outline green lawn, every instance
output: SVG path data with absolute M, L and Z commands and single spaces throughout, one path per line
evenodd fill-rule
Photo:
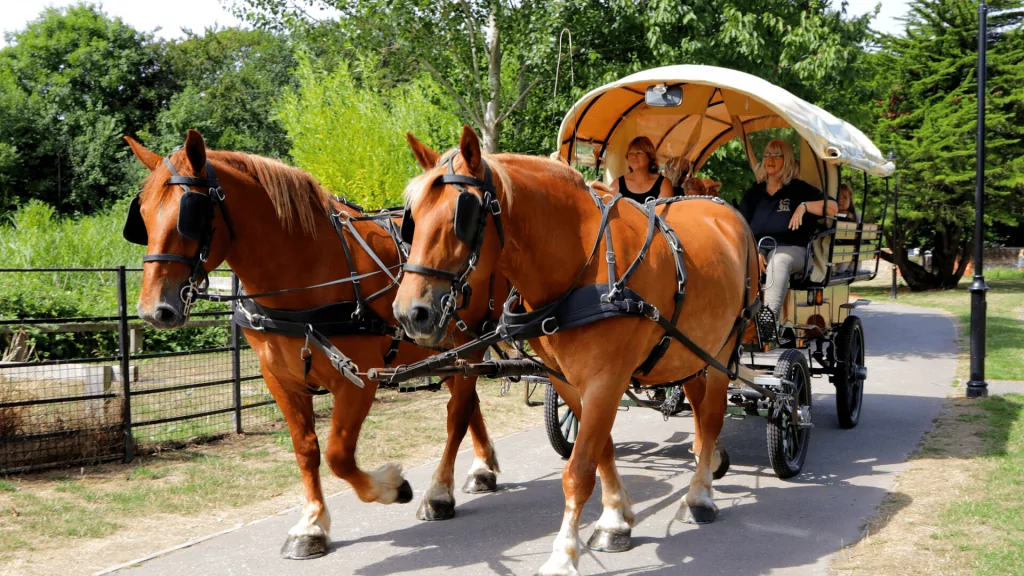
M 1024 273 L 995 270 L 991 275 L 986 275 L 986 281 L 990 288 L 986 295 L 987 307 L 987 328 L 986 333 L 987 351 L 985 375 L 986 380 L 1024 380 Z M 962 379 L 967 376 L 969 365 L 963 360 L 969 353 L 970 299 L 971 295 L 967 288 L 971 283 L 971 278 L 965 278 L 956 290 L 924 292 L 914 293 L 903 287 L 898 293 L 898 302 L 908 304 L 945 310 L 957 317 L 961 355 L 959 375 Z M 890 297 L 889 286 L 855 284 L 850 288 L 859 296 L 878 301 L 888 301 Z

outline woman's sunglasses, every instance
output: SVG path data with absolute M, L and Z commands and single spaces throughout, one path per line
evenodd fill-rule
M 779 153 L 766 153 L 762 156 L 765 158 L 783 158 L 785 154 Z

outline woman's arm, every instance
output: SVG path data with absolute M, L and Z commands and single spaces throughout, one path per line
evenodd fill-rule
M 664 178 L 661 184 L 658 196 L 660 198 L 670 198 L 674 195 L 672 186 L 668 178 Z
M 803 206 L 807 211 L 814 215 L 821 216 L 823 215 L 823 207 L 825 207 L 825 200 L 819 200 L 804 202 L 799 206 Z M 827 202 L 827 215 L 831 217 L 835 215 L 838 211 L 838 204 L 833 200 L 829 199 Z

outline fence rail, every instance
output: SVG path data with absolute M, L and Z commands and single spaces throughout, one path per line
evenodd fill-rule
M 208 303 L 184 329 L 170 333 L 156 331 L 128 312 L 141 284 L 141 268 L 92 268 L 0 269 L 0 279 L 9 275 L 40 274 L 113 275 L 110 293 L 101 295 L 114 311 L 93 309 L 61 317 L 0 317 L 0 354 L 11 353 L 16 340 L 34 342 L 46 349 L 36 349 L 34 359 L 0 363 L 0 475 L 44 468 L 119 460 L 131 461 L 139 450 L 148 450 L 169 442 L 187 442 L 199 437 L 264 430 L 280 421 L 281 415 L 261 376 L 256 356 L 246 344 L 240 329 L 229 321 L 233 305 Z M 332 403 L 329 395 L 314 398 L 316 410 L 328 409 Z M 82 349 L 85 341 L 96 345 L 87 354 L 66 352 Z M 232 274 L 230 292 L 237 293 L 238 281 Z M 0 281 L 0 298 L 4 297 L 5 284 Z

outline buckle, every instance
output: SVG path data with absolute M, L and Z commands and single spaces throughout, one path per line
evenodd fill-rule
M 556 321 L 556 317 L 552 316 L 545 319 L 541 322 L 541 329 L 544 334 L 549 336 L 555 334 L 559 328 L 556 324 L 553 328 L 549 330 L 546 325 L 550 321 Z
M 265 320 L 265 317 L 259 314 L 249 315 L 249 319 L 251 326 L 251 328 L 258 331 L 264 331 L 263 321 Z
M 222 188 L 218 186 L 209 190 L 210 195 L 217 199 L 218 202 L 223 202 L 226 198 Z
M 499 200 L 495 197 L 490 199 L 488 203 L 488 209 L 492 215 L 496 216 L 501 214 L 502 212 L 501 206 Z
M 456 322 L 456 325 L 459 330 L 463 332 L 467 332 L 468 331 L 468 327 L 466 323 L 460 318 L 458 318 Z

